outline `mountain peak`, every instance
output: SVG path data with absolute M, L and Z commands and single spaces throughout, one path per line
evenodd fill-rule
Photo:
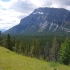
M 24 18 L 19 22 L 21 23 L 16 26 L 5 32 L 6 33 L 16 33 L 31 34 L 39 34 L 37 33 L 41 34 L 45 33 L 43 34 L 49 34 L 49 33 L 53 34 L 60 33 L 58 34 L 63 33 L 61 34 L 68 32 L 70 32 L 70 22 L 69 24 L 70 20 L 69 21 L 70 17 L 70 13 L 69 15 L 70 11 L 67 10 L 62 8 L 53 8 L 43 7 L 45 8 L 40 7 L 40 8 L 35 9 L 30 15 Z
M 55 8 L 51 7 L 53 8 L 47 7 L 40 7 L 36 9 L 33 11 L 33 13 L 38 12 L 44 12 L 44 13 L 48 12 L 52 11 L 50 12 L 55 11 L 69 11 L 63 8 Z

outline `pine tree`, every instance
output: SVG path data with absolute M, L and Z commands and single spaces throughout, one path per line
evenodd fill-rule
M 23 41 L 21 41 L 19 45 L 19 51 L 22 53 L 26 52 L 25 51 L 25 49 Z
M 19 50 L 18 52 L 19 46 L 18 42 L 16 42 L 15 45 L 15 52 L 17 52 L 18 54 Z
M 33 57 L 34 55 L 34 44 L 35 40 L 33 38 L 30 50 L 30 56 Z
M 0 30 L 0 34 L 1 36 L 1 32 Z
M 10 50 L 14 50 L 12 48 L 10 35 L 8 34 L 5 41 L 5 47 L 9 49 Z
M 47 60 L 45 59 L 50 60 L 50 45 L 48 41 L 46 45 L 44 48 L 44 59 Z
M 33 39 L 32 43 L 31 52 L 33 58 L 33 56 L 39 58 L 40 54 L 41 50 L 40 52 L 41 47 L 40 49 L 40 44 L 38 39 Z
M 58 53 L 60 48 L 57 40 L 56 37 L 55 37 L 53 41 L 52 46 L 50 53 L 51 60 L 54 61 L 58 61 Z
M 60 58 L 59 59 L 60 63 L 62 63 L 68 65 L 70 62 L 70 42 L 68 38 L 66 38 L 65 42 L 61 44 L 60 52 L 59 55 L 60 53 Z
M 34 50 L 34 54 L 38 59 L 40 55 L 40 44 L 38 39 L 35 40 Z
M 2 44 L 2 39 L 3 39 L 1 34 L 1 30 L 0 33 L 0 46 L 2 46 L 3 42 Z
M 21 50 L 23 54 L 26 54 L 27 52 L 27 47 L 25 42 L 21 42 Z

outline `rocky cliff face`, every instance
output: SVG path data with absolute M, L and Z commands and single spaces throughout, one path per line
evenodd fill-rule
M 55 34 L 60 33 L 58 34 L 63 33 L 70 33 L 70 11 L 67 10 L 62 8 L 50 8 L 44 7 L 46 8 L 40 8 L 36 9 L 28 16 L 22 19 L 21 18 L 20 24 L 19 24 L 16 26 L 12 28 L 5 32 L 6 33 L 14 33 L 12 34 L 16 33 L 15 34 L 19 33 L 28 34 L 39 34 L 37 33 L 44 34 Z

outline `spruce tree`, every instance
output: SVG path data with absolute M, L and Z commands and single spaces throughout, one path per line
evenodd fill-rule
M 31 45 L 30 52 L 30 56 L 33 57 L 34 55 L 34 47 L 35 45 L 34 44 L 35 40 L 33 38 Z
M 55 37 L 52 43 L 52 47 L 50 52 L 50 56 L 52 61 L 58 61 L 58 56 L 59 48 L 60 48 L 56 37 Z
M 50 43 L 48 41 L 44 48 L 44 59 L 47 60 L 45 59 L 50 60 Z
M 2 43 L 3 37 L 2 39 L 1 30 L 0 32 L 0 46 L 2 46 L 3 42 Z
M 40 56 L 40 51 L 41 53 L 40 48 L 41 50 L 40 45 L 40 44 L 38 39 L 33 39 L 31 49 L 31 54 L 33 58 L 33 56 L 39 58 Z
M 18 52 L 19 46 L 18 42 L 16 42 L 15 45 L 15 52 L 17 52 L 18 54 L 19 50 Z
M 5 41 L 5 47 L 9 49 L 10 50 L 12 50 L 11 39 L 9 34 L 8 34 Z
M 65 42 L 61 44 L 60 53 L 59 52 L 60 55 L 59 62 L 67 65 L 70 63 L 70 42 L 68 38 L 66 38 Z
M 38 39 L 35 40 L 34 50 L 34 54 L 38 59 L 40 55 L 40 44 Z
M 0 34 L 1 36 L 1 32 L 0 30 Z

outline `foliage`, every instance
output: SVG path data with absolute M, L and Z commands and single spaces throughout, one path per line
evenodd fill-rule
M 61 44 L 60 54 L 59 52 L 60 56 L 59 60 L 61 64 L 62 63 L 68 65 L 69 65 L 70 61 L 70 42 L 68 38 L 66 38 L 65 42 Z
M 55 37 L 52 43 L 52 49 L 51 47 L 50 57 L 52 61 L 58 61 L 58 53 L 60 48 L 56 37 Z
M 70 45 L 70 43 L 69 45 L 70 41 L 68 40 L 65 40 L 65 37 L 67 36 L 57 36 L 55 37 L 50 35 L 48 36 L 42 35 L 44 36 L 39 35 L 41 36 L 27 36 L 21 35 L 11 36 L 11 38 L 9 34 L 6 36 L 2 36 L 2 38 L 0 37 L 1 38 L 0 41 L 0 45 L 5 47 L 11 50 L 12 50 L 17 53 L 20 54 L 34 58 L 32 57 L 36 58 L 41 59 L 43 59 L 47 61 L 55 61 L 53 62 L 57 61 L 57 63 L 59 58 L 60 62 L 65 64 L 67 64 L 63 62 L 66 62 L 64 61 L 66 58 L 66 61 L 69 65 L 70 61 L 69 60 L 70 58 L 70 54 L 69 56 L 70 52 L 69 51 L 70 49 L 67 49 L 70 47 L 67 48 L 65 47 L 65 50 L 64 47 L 65 46 L 67 46 Z M 65 41 L 63 44 L 64 39 Z M 57 53 L 61 52 L 60 53 L 60 54 Z M 70 39 L 70 37 L 68 38 L 69 39 Z
M 5 40 L 5 47 L 11 50 L 12 50 L 11 41 L 10 35 L 8 34 Z

